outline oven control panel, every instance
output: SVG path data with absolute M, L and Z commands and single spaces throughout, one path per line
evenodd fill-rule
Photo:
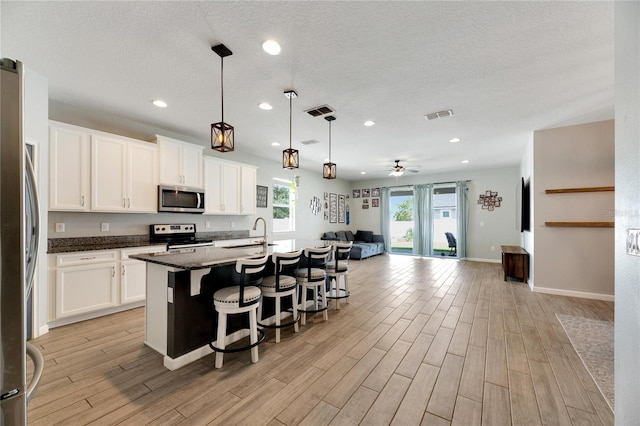
M 187 234 L 196 234 L 196 224 L 154 224 L 154 225 L 150 225 L 151 229 L 151 235 L 160 236 L 164 235 Z

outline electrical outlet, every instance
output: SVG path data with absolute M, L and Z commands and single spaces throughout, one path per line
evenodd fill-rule
M 495 251 L 495 246 L 491 246 L 491 250 L 492 252 Z
M 233 228 L 235 228 L 235 222 L 233 221 L 230 222 L 230 227 Z
M 109 223 L 101 223 L 101 231 L 109 231 Z
M 55 226 L 55 232 L 59 232 L 61 233 L 65 232 L 65 223 L 56 223 Z
M 205 228 L 207 228 L 207 229 L 211 227 L 211 223 L 210 221 L 206 221 L 205 224 Z
M 636 256 L 640 256 L 640 229 L 628 229 L 627 231 L 626 248 L 627 254 Z

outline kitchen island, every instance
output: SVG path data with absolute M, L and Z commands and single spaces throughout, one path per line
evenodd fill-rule
M 217 317 L 213 305 L 213 294 L 221 288 L 238 284 L 238 278 L 234 271 L 236 259 L 262 256 L 276 252 L 286 252 L 311 247 L 323 247 L 331 242 L 316 240 L 283 240 L 267 245 L 249 245 L 226 247 L 204 247 L 174 250 L 163 253 L 153 253 L 130 256 L 135 259 L 147 262 L 146 300 L 145 311 L 145 344 L 163 355 L 165 368 L 174 370 L 214 352 L 209 345 L 210 340 L 216 338 Z M 246 319 L 239 317 L 229 319 L 228 328 L 231 333 L 230 340 L 234 341 L 246 336 Z M 272 267 L 268 267 L 265 274 L 273 273 Z

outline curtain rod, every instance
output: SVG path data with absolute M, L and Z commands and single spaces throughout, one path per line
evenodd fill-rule
M 414 186 L 419 185 L 424 185 L 422 184 L 407 184 L 409 185 L 390 186 L 386 187 L 389 188 L 401 188 Z M 435 182 L 431 183 L 434 185 L 447 184 L 456 183 L 460 181 L 451 181 L 449 182 Z M 473 180 L 464 180 L 464 182 L 470 182 Z

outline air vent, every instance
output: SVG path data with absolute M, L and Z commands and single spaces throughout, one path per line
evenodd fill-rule
M 323 105 L 323 106 L 316 107 L 305 111 L 306 112 L 312 116 L 315 117 L 335 112 L 332 108 L 327 105 Z
M 451 110 L 442 110 L 444 111 L 440 111 L 432 113 L 427 114 L 423 117 L 428 120 L 433 120 L 439 118 L 448 117 L 453 115 L 453 111 Z
M 304 145 L 310 145 L 319 143 L 319 141 L 317 140 L 308 140 L 304 141 L 299 142 Z

